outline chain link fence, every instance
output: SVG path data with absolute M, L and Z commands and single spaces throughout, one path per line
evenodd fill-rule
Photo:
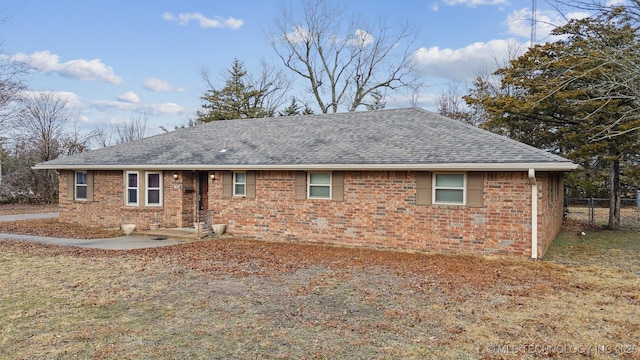
M 608 224 L 610 200 L 603 198 L 566 198 L 567 214 L 567 219 L 591 225 L 600 226 L 605 226 Z M 621 199 L 621 226 L 625 227 L 640 228 L 640 199 Z

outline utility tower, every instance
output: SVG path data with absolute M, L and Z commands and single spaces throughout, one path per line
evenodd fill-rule
M 532 47 L 535 45 L 536 39 L 536 0 L 532 0 L 531 3 L 531 19 L 530 40 L 530 47 Z

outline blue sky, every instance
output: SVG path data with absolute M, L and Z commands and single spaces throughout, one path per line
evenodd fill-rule
M 90 129 L 120 122 L 141 111 L 149 114 L 148 130 L 150 134 L 159 132 L 159 126 L 171 127 L 186 123 L 200 106 L 200 97 L 206 89 L 200 75 L 202 66 L 208 67 L 215 81 L 218 74 L 229 68 L 234 57 L 243 62 L 249 72 L 258 68 L 262 61 L 280 66 L 274 51 L 267 42 L 267 36 L 284 0 L 232 1 L 174 0 L 120 1 L 61 0 L 55 1 L 19 0 L 0 4 L 0 14 L 5 20 L 0 26 L 3 53 L 8 59 L 25 63 L 32 69 L 25 82 L 32 91 L 55 91 L 65 98 L 78 116 L 80 129 Z M 387 0 L 345 1 L 340 2 L 347 12 L 355 12 L 372 22 L 384 17 L 391 24 L 407 21 L 419 30 L 419 36 L 415 44 L 421 77 L 429 84 L 420 94 L 419 106 L 434 111 L 436 99 L 451 81 L 459 83 L 465 87 L 478 71 L 495 70 L 495 59 L 502 59 L 510 45 L 519 44 L 524 50 L 529 43 L 531 7 L 530 0 Z M 564 20 L 544 0 L 538 0 L 537 41 L 546 41 L 552 24 L 560 25 Z M 387 108 L 408 106 L 407 99 L 395 98 L 388 101 Z M 585 15 L 570 8 L 565 14 L 570 17 L 580 17 Z

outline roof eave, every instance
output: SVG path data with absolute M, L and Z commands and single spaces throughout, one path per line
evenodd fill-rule
M 570 162 L 519 162 L 515 163 L 446 163 L 424 164 L 288 164 L 279 165 L 267 164 L 248 164 L 228 165 L 214 164 L 180 165 L 161 164 L 155 165 L 87 165 L 68 165 L 40 164 L 33 166 L 34 170 L 161 170 L 186 171 L 245 170 L 329 170 L 407 171 L 527 171 L 532 168 L 538 171 L 558 171 L 562 172 L 582 170 L 580 165 Z

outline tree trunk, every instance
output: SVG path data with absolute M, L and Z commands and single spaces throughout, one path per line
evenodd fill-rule
M 608 227 L 611 229 L 618 229 L 620 226 L 620 208 L 621 204 L 620 201 L 620 163 L 619 159 L 611 160 L 609 172 L 610 182 L 610 203 L 609 214 Z

